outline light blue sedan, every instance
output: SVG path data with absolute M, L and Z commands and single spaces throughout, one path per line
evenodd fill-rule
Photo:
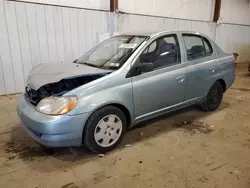
M 141 122 L 168 112 L 192 105 L 198 104 L 206 111 L 213 111 L 218 108 L 222 100 L 223 94 L 233 83 L 235 79 L 235 69 L 233 55 L 224 53 L 215 43 L 206 36 L 193 32 L 163 32 L 148 34 L 128 34 L 112 37 L 99 44 L 81 57 L 73 62 L 49 64 L 41 64 L 33 69 L 27 79 L 26 92 L 18 99 L 17 111 L 26 132 L 40 144 L 51 147 L 85 146 L 95 152 L 102 153 L 112 150 L 119 144 L 126 130 Z

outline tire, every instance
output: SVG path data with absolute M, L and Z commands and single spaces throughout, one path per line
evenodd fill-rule
M 127 127 L 127 121 L 126 117 L 122 111 L 120 109 L 113 106 L 106 106 L 96 111 L 91 115 L 86 124 L 85 127 L 83 134 L 83 145 L 92 151 L 96 153 L 105 153 L 109 151 L 114 149 L 121 141 L 126 131 Z
M 201 104 L 201 108 L 205 111 L 214 111 L 220 106 L 223 96 L 223 86 L 219 83 L 221 82 L 216 81 L 212 86 L 209 91 L 204 102 Z

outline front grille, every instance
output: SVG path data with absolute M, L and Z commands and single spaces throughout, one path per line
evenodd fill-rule
M 25 89 L 26 93 L 25 93 L 27 98 L 30 102 L 32 104 L 36 106 L 38 104 L 39 100 L 38 95 L 38 91 L 30 88 L 27 86 Z

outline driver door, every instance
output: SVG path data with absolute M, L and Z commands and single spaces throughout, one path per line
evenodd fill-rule
M 134 105 L 134 109 L 136 121 L 139 121 L 148 118 L 148 117 L 157 115 L 169 110 L 173 107 L 183 102 L 185 98 L 186 78 L 186 68 L 181 64 L 179 43 L 176 35 L 167 35 L 157 39 L 151 43 L 139 57 L 133 66 L 132 70 L 136 70 L 132 74 L 133 95 Z M 146 69 L 142 68 L 144 63 L 150 64 L 151 69 Z

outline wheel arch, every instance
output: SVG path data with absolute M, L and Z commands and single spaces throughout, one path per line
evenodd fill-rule
M 113 106 L 121 110 L 124 114 L 127 120 L 127 128 L 129 128 L 131 124 L 132 120 L 132 117 L 130 111 L 129 112 L 128 108 L 121 104 L 117 103 L 112 103 L 108 105 L 106 105 L 103 107 L 108 106 Z
M 87 120 L 85 124 L 87 123 L 87 122 L 94 112 L 96 112 L 96 111 L 108 106 L 113 106 L 121 110 L 124 114 L 127 120 L 127 128 L 129 128 L 132 122 L 132 116 L 128 108 L 122 104 L 114 102 L 115 103 L 111 103 L 105 104 L 101 106 L 100 106 L 92 111 L 89 115 Z M 85 125 L 84 128 L 85 130 Z
M 225 79 L 218 79 L 217 81 L 221 84 L 223 88 L 223 92 L 225 92 L 227 88 L 226 83 L 224 80 Z

